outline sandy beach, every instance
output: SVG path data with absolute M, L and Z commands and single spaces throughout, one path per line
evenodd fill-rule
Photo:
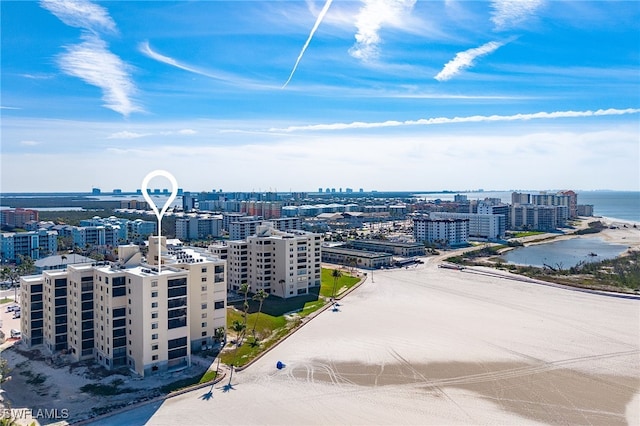
M 230 388 L 219 383 L 210 399 L 203 397 L 207 390 L 196 391 L 101 420 L 100 424 L 202 425 L 211 424 L 275 425 L 394 424 L 640 424 L 640 300 L 605 296 L 438 268 L 438 258 L 426 258 L 426 263 L 413 268 L 370 272 L 365 283 L 343 300 L 337 312 L 328 309 L 244 371 L 234 373 Z M 275 366 L 279 360 L 287 366 L 279 371 Z

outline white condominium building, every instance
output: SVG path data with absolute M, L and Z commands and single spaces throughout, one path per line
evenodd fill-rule
M 469 237 L 471 237 L 490 240 L 504 238 L 506 227 L 506 218 L 502 215 L 486 214 L 464 213 L 438 212 L 433 212 L 428 215 L 433 219 L 469 219 Z
M 41 275 L 21 278 L 21 290 L 23 313 L 21 323 L 25 344 L 30 348 L 41 347 L 49 352 L 67 356 L 69 361 L 93 359 L 108 369 L 126 366 L 142 376 L 158 371 L 169 371 L 189 366 L 191 361 L 191 353 L 210 346 L 217 329 L 226 325 L 226 262 L 202 250 L 168 245 L 162 238 L 162 266 L 158 268 L 157 261 L 158 238 L 151 237 L 148 263 L 143 262 L 138 245 L 119 246 L 119 262 L 109 263 L 70 265 L 66 270 L 46 271 Z
M 251 293 L 261 289 L 268 293 L 284 298 L 292 297 L 308 293 L 310 287 L 320 286 L 321 277 L 321 235 L 298 230 L 290 230 L 286 232 L 275 230 L 270 222 L 266 222 L 257 228 L 256 235 L 248 237 L 246 241 L 230 241 L 223 245 L 212 245 L 208 249 L 211 253 L 227 260 L 228 264 L 228 285 L 230 291 L 237 291 L 243 283 L 248 283 Z
M 426 217 L 416 217 L 413 221 L 413 228 L 414 237 L 417 242 L 423 242 L 434 243 L 446 246 L 449 245 L 462 245 L 468 243 L 469 231 L 469 219 L 456 219 L 444 218 L 438 219 Z

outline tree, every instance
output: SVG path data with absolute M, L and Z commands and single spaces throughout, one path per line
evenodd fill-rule
M 284 288 L 285 281 L 284 279 L 280 279 L 279 282 L 282 292 L 282 298 L 285 298 L 285 286 Z
M 257 340 L 255 336 L 255 331 L 257 324 L 259 315 L 261 312 L 264 300 L 270 295 L 263 290 L 264 289 L 260 289 L 253 295 L 253 300 L 255 300 L 259 302 L 259 307 L 255 320 L 252 331 L 252 334 L 254 338 L 254 340 Z
M 30 274 L 34 272 L 35 268 L 34 261 L 29 257 L 19 255 L 19 261 L 17 265 L 12 267 L 4 267 L 0 273 L 2 280 L 9 280 L 11 283 L 11 285 L 14 289 L 14 301 L 17 301 L 17 290 L 18 286 L 15 284 L 18 284 L 21 276 Z
M 334 299 L 335 298 L 337 282 L 340 278 L 342 275 L 342 274 L 338 269 L 334 269 L 332 272 L 332 276 L 334 280 L 334 285 L 332 295 L 332 299 Z
M 245 328 L 245 325 L 241 322 L 237 320 L 234 320 L 232 324 L 231 329 L 235 332 L 236 336 L 236 346 L 240 346 L 240 341 L 241 335 Z
M 240 287 L 239 291 L 244 294 L 243 313 L 243 326 L 244 328 L 239 344 L 241 344 L 243 339 L 244 339 L 244 331 L 246 331 L 248 315 L 249 306 L 248 297 L 249 289 L 249 285 L 246 283 L 242 283 Z

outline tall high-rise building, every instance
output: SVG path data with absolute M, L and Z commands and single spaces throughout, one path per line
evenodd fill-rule
M 108 369 L 126 367 L 142 376 L 160 371 L 169 371 L 189 366 L 191 362 L 191 353 L 211 346 L 217 329 L 226 327 L 226 262 L 201 249 L 185 247 L 174 241 L 152 237 L 149 243 L 149 259 L 144 261 L 137 245 L 119 245 L 118 262 L 108 263 L 69 265 L 66 270 L 46 271 L 41 275 L 21 278 L 22 331 L 25 344 L 30 348 L 41 348 L 50 353 L 64 353 L 73 361 L 92 359 Z M 161 249 L 161 260 L 157 255 L 159 244 Z

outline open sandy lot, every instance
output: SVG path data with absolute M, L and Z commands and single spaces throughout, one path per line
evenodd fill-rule
M 338 312 L 325 311 L 246 370 L 234 373 L 231 388 L 218 385 L 210 399 L 200 390 L 99 421 L 103 424 L 197 425 L 220 424 L 328 425 L 337 424 L 640 424 L 640 300 L 597 295 L 435 267 L 438 259 L 430 258 L 425 265 L 407 269 L 374 272 L 361 287 L 345 298 Z M 277 360 L 287 364 L 281 371 L 276 368 Z

